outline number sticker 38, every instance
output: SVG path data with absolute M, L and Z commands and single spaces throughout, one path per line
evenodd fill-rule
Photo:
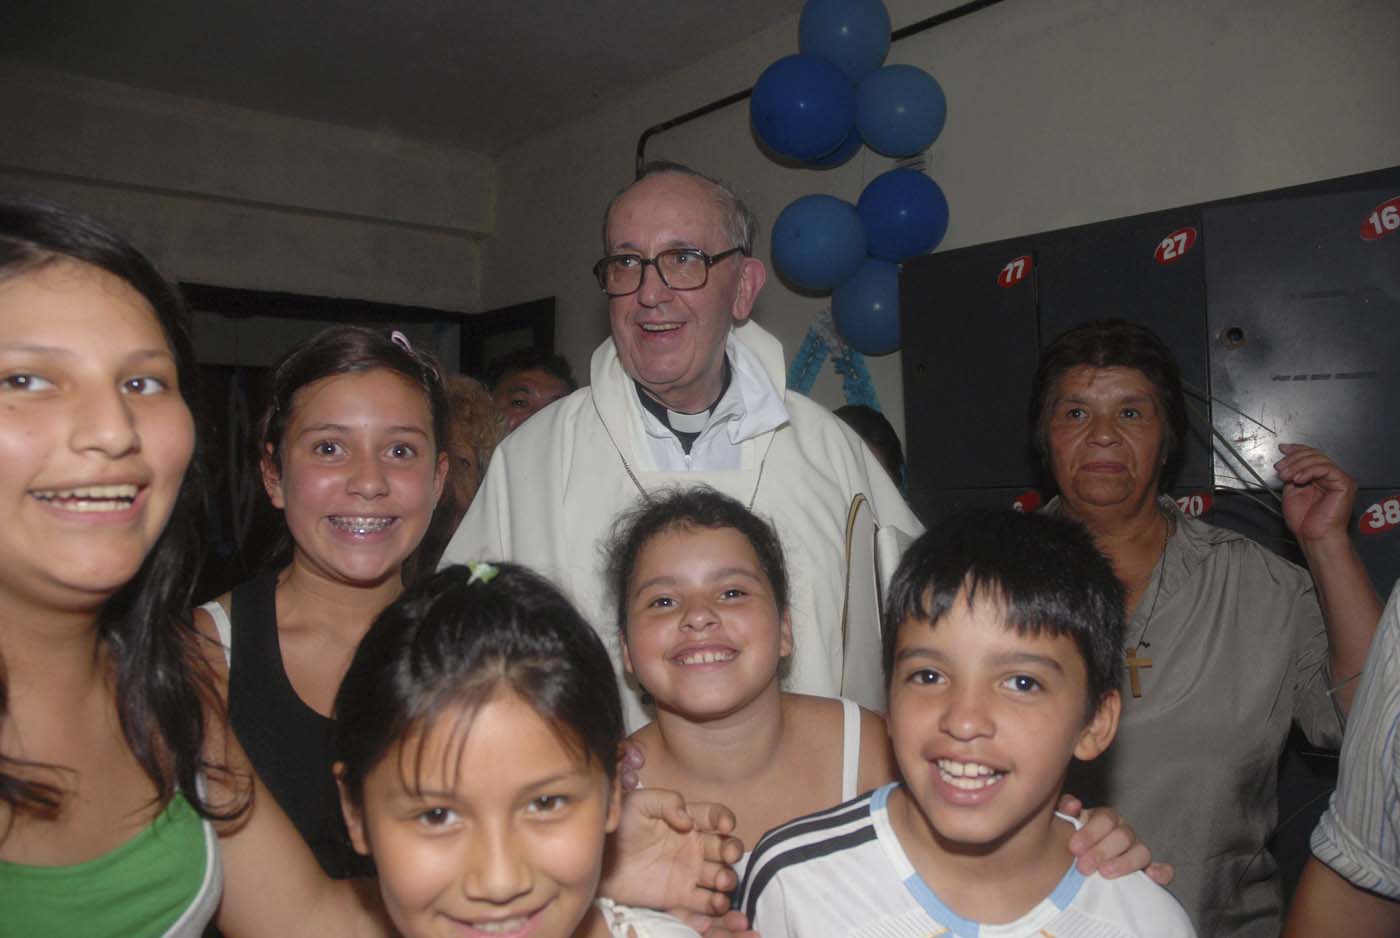
M 1361 534 L 1378 534 L 1396 527 L 1400 525 L 1400 496 L 1391 496 L 1366 508 L 1361 515 L 1359 523 L 1359 529 Z

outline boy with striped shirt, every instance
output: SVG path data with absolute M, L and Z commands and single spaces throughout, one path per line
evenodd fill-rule
M 947 935 L 951 938 L 1193 938 L 1190 922 L 1178 902 L 1140 872 L 1113 881 L 1078 873 L 1067 845 L 1075 823 L 1054 811 L 1071 758 L 1094 759 L 1107 748 L 1117 727 L 1124 611 L 1122 586 L 1088 534 L 1073 522 L 1012 512 L 982 512 L 962 516 L 921 537 L 906 553 L 891 585 L 885 612 L 884 663 L 890 690 L 888 724 L 902 780 L 835 808 L 791 822 L 765 835 L 754 852 L 741 887 L 740 908 L 763 938 L 924 938 Z

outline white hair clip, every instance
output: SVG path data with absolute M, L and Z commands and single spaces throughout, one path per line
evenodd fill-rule
M 474 584 L 479 582 L 485 584 L 490 582 L 499 574 L 499 568 L 488 562 L 478 561 L 465 564 L 471 572 L 468 585 Z
M 404 333 L 398 330 L 393 330 L 389 337 L 392 342 L 410 353 L 413 351 L 410 341 Z

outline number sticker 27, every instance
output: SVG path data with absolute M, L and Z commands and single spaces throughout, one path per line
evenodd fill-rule
M 1368 507 L 1362 512 L 1358 526 L 1361 534 L 1378 534 L 1400 526 L 1400 496 L 1391 496 Z
M 1197 240 L 1198 232 L 1194 227 L 1185 227 L 1169 234 L 1158 243 L 1154 252 L 1154 259 L 1160 264 L 1166 264 L 1178 259 L 1190 250 Z

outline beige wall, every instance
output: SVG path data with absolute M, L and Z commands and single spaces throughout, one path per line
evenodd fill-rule
M 948 194 L 952 217 L 945 248 L 1334 177 L 1400 163 L 1400 3 L 1388 0 L 1012 0 L 894 45 L 888 61 L 922 65 L 941 81 L 949 101 L 948 124 L 932 152 L 931 172 Z M 600 253 L 599 214 L 608 196 L 631 179 L 636 139 L 644 128 L 749 85 L 773 59 L 797 51 L 795 18 L 630 95 L 589 116 L 507 152 L 497 161 L 498 224 L 484 251 L 483 306 L 492 307 L 552 294 L 559 296 L 559 345 L 582 375 L 592 348 L 606 335 L 605 307 L 588 270 Z M 892 164 L 867 152 L 843 168 L 825 173 L 781 168 L 761 155 L 749 136 L 747 106 L 736 106 L 654 139 L 648 156 L 681 160 L 729 180 L 751 201 L 764 225 L 759 253 L 767 261 L 770 224 L 788 201 L 808 192 L 826 191 L 854 202 L 865 182 Z M 771 276 L 755 315 L 793 351 L 824 302 L 797 296 Z M 895 426 L 903 428 L 898 354 L 870 361 L 880 396 Z M 956 5 L 952 0 L 886 0 L 896 28 Z M 839 382 L 827 367 L 813 394 L 828 407 L 842 404 Z
M 464 310 L 480 308 L 480 243 L 493 229 L 495 166 L 488 157 L 366 132 L 206 103 L 15 64 L 0 63 L 0 191 L 33 191 L 99 215 L 120 228 L 173 278 L 253 289 L 276 290 Z

